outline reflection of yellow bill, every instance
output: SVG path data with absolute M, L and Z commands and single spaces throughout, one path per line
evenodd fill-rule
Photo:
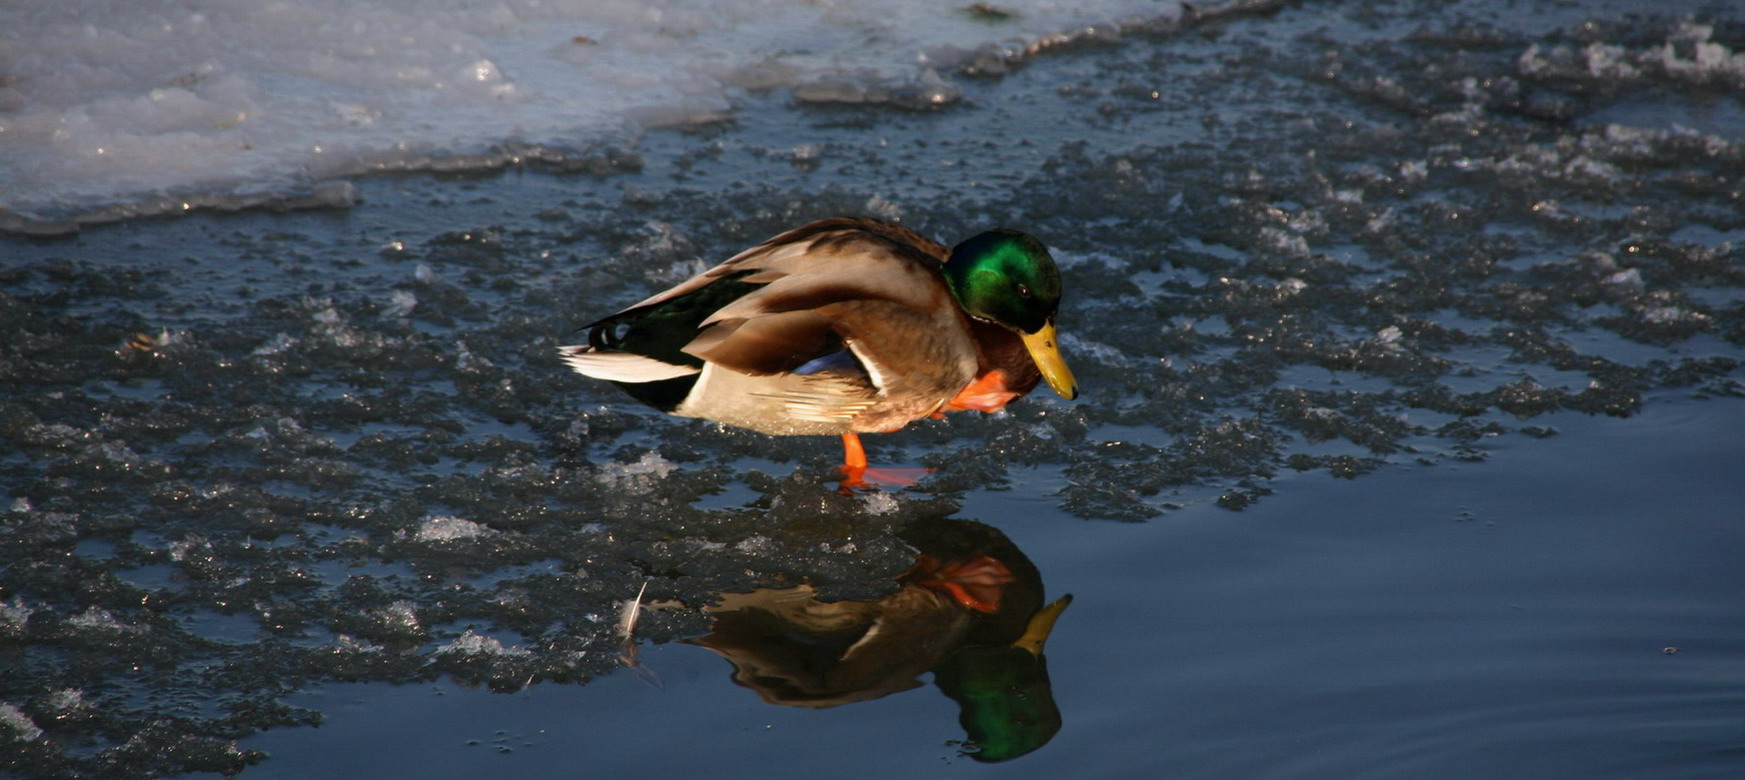
M 1034 655 L 1041 655 L 1045 644 L 1059 616 L 1072 601 L 1072 596 L 1068 594 L 1039 610 L 1028 622 L 1026 633 L 1013 643 L 1013 646 L 1026 650 Z
M 1076 381 L 1059 350 L 1055 324 L 1051 320 L 1035 333 L 1019 333 L 1022 340 L 1044 379 L 1052 389 L 1065 399 L 1074 399 L 1078 394 Z

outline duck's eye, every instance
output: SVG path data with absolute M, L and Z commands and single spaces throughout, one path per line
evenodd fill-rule
M 1031 297 L 1032 295 L 1031 289 L 1026 285 L 1022 284 L 1018 284 L 1015 289 L 1019 297 L 1027 299 Z

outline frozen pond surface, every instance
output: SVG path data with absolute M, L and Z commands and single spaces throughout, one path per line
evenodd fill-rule
M 1174 11 L 1105 38 L 1040 5 L 959 9 L 934 32 L 916 8 L 893 6 L 885 30 L 905 43 L 855 57 L 928 47 L 958 24 L 994 29 L 984 41 L 1065 39 L 920 73 L 801 52 L 777 83 L 714 80 L 696 112 L 599 113 L 613 133 L 478 151 L 528 139 L 479 132 L 490 111 L 423 138 L 418 154 L 310 173 L 289 156 L 259 172 L 216 157 L 197 173 L 259 179 L 260 189 L 79 170 L 52 204 L 10 209 L 0 247 L 0 431 L 0 771 L 27 778 L 235 773 L 256 777 L 757 773 L 772 776 L 1737 776 L 1745 769 L 1744 454 L 1745 18 L 1726 4 L 1479 4 L 1332 2 Z M 768 438 L 655 415 L 555 360 L 574 328 L 787 227 L 835 213 L 891 218 L 948 242 L 1000 223 L 1035 233 L 1056 250 L 1068 290 L 1060 327 L 1085 395 L 1071 404 L 1039 393 L 995 417 L 963 415 L 867 440 L 875 463 L 934 469 L 915 489 L 840 495 L 834 440 Z M 813 668 L 730 631 L 732 595 L 806 583 L 839 614 L 884 610 L 895 675 L 827 692 L 863 701 L 815 710 L 761 703 Z M 982 765 L 962 755 L 974 678 L 955 649 L 1011 648 L 1031 611 L 1073 593 L 1046 649 L 1046 685 L 1027 677 L 1025 704 L 1052 701 L 1060 721 L 1009 762 Z M 917 552 L 953 562 L 998 558 L 1018 575 L 994 613 L 902 607 L 930 593 Z M 21 70 L 0 84 L 0 118 L 45 122 Z M 486 35 L 461 41 L 503 62 L 538 62 L 551 46 Z M 514 122 L 569 111 L 557 79 L 521 97 Z M 739 687 L 708 644 L 773 672 Z M 619 615 L 646 584 L 646 603 L 627 651 Z M 88 165 L 28 139 L 33 166 Z M 177 218 L 126 218 L 183 202 L 203 206 Z M 625 54 L 660 52 L 658 25 Z M 840 641 L 792 629 L 811 648 Z
M 341 177 L 368 172 L 486 170 L 527 161 L 562 170 L 610 170 L 622 164 L 620 147 L 646 129 L 713 124 L 731 118 L 736 95 L 779 91 L 803 104 L 930 108 L 954 105 L 963 95 L 946 77 L 1002 74 L 1038 53 L 1275 5 L 1277 0 L 1184 4 L 1170 0 L 1087 0 L 950 7 L 920 0 L 843 3 L 784 0 L 565 0 L 309 2 L 130 3 L 120 7 L 97 0 L 20 0 L 0 10 L 0 227 L 54 234 L 92 223 L 200 208 L 345 206 L 357 195 Z

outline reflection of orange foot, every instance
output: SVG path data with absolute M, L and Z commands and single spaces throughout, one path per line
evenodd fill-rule
M 845 433 L 842 437 L 845 452 L 843 465 L 839 467 L 844 477 L 840 486 L 843 493 L 858 489 L 865 489 L 874 486 L 908 488 L 933 469 L 903 469 L 869 468 L 863 447 L 857 434 Z
M 1017 579 L 1004 564 L 994 558 L 983 556 L 944 562 L 932 555 L 919 555 L 911 571 L 915 584 L 945 593 L 962 606 L 982 613 L 993 613 L 999 609 L 1005 586 Z
M 906 469 L 900 468 L 867 468 L 853 469 L 846 465 L 839 468 L 845 476 L 840 485 L 844 491 L 848 491 L 878 487 L 906 488 L 913 485 L 934 470 L 929 468 Z

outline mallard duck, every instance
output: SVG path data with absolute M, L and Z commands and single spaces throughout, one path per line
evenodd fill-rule
M 633 397 L 673 415 L 702 418 L 773 435 L 841 434 L 846 472 L 856 479 L 868 466 L 858 433 L 897 431 L 915 420 L 960 410 L 997 411 L 1044 380 L 1065 399 L 1077 397 L 1076 381 L 1058 349 L 1055 318 L 1062 290 L 1057 266 L 1041 242 L 1025 233 L 1001 229 L 981 233 L 950 249 L 902 226 L 865 218 L 830 218 L 789 230 L 677 285 L 585 327 L 587 344 L 560 347 L 561 358 L 578 373 L 615 383 Z

